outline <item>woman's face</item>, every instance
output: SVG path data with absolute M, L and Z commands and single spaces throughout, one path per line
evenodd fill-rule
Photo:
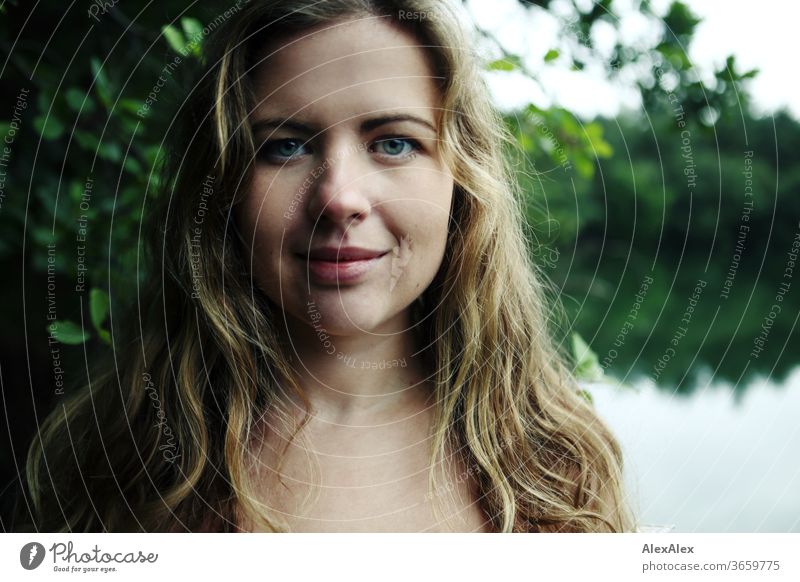
M 272 301 L 297 319 L 338 336 L 357 332 L 396 333 L 408 326 L 407 308 L 430 284 L 443 261 L 454 182 L 452 175 L 439 156 L 437 142 L 440 100 L 433 71 L 416 39 L 377 17 L 345 22 L 326 30 L 314 29 L 281 46 L 254 71 L 256 106 L 250 117 L 258 149 L 252 180 L 237 211 L 238 226 L 247 244 L 253 279 Z

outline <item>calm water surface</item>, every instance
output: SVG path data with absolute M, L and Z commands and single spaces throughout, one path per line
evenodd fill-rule
M 690 396 L 673 395 L 646 382 L 635 384 L 636 391 L 594 384 L 588 387 L 593 396 L 596 408 L 611 426 L 622 444 L 627 461 L 626 478 L 643 524 L 672 525 L 675 532 L 800 532 L 800 368 L 795 368 L 784 383 L 777 385 L 769 381 L 755 381 L 737 398 L 731 386 L 712 382 L 702 385 Z

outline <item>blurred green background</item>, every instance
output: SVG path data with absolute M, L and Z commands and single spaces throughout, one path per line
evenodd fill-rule
M 614 379 L 628 386 L 646 379 L 668 394 L 694 392 L 707 377 L 732 385 L 740 397 L 754 378 L 763 376 L 780 385 L 797 363 L 798 282 L 784 276 L 798 230 L 800 169 L 793 163 L 800 144 L 800 125 L 786 113 L 758 118 L 751 113 L 746 82 L 758 72 L 740 69 L 732 56 L 711 80 L 701 81 L 685 51 L 699 22 L 687 5 L 675 1 L 664 15 L 654 16 L 648 2 L 635 3 L 642 15 L 661 24 L 661 37 L 652 48 L 616 45 L 611 58 L 600 58 L 591 40 L 594 26 L 619 26 L 613 0 L 576 4 L 574 25 L 563 32 L 563 42 L 581 50 L 553 46 L 540 65 L 577 70 L 600 63 L 611 80 L 643 66 L 650 72 L 635 83 L 643 107 L 611 118 L 584 119 L 558 106 L 542 108 L 531 103 L 505 115 L 523 153 L 512 153 L 525 191 L 533 256 L 549 276 L 566 311 L 558 336 L 574 350 L 579 371 L 586 380 Z M 42 418 L 69 392 L 87 381 L 87 369 L 113 346 L 110 333 L 115 315 L 135 304 L 136 277 L 145 277 L 137 262 L 141 221 L 158 189 L 157 167 L 173 114 L 190 84 L 206 31 L 233 3 L 164 1 L 146 4 L 85 2 L 70 6 L 5 2 L 0 10 L 2 41 L 0 148 L 1 299 L 0 378 L 6 422 L 0 456 L 3 530 L 18 491 L 25 450 Z M 522 74 L 538 80 L 541 70 L 508 51 L 492 31 L 481 29 L 491 74 Z M 518 1 L 527 10 L 553 10 L 552 2 Z M 769 316 L 782 282 L 787 283 L 777 316 Z M 766 338 L 757 357 L 752 354 L 758 336 Z M 745 195 L 749 170 L 753 197 Z

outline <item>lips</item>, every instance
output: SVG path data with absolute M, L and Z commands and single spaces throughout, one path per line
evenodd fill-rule
M 357 282 L 377 266 L 380 261 L 389 251 L 374 250 L 356 247 L 325 247 L 311 250 L 308 255 L 298 255 L 307 265 L 311 279 L 319 283 L 336 283 L 336 284 Z
M 325 247 L 311 250 L 308 255 L 309 260 L 316 261 L 343 262 L 365 260 L 373 259 L 385 255 L 388 251 L 373 250 L 357 247 Z

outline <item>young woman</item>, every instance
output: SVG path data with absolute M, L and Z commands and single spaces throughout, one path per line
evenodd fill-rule
M 151 228 L 151 280 L 130 327 L 134 341 L 117 352 L 116 365 L 48 420 L 29 457 L 28 476 L 42 529 L 130 531 L 456 531 L 541 532 L 630 531 L 632 526 L 621 487 L 619 446 L 583 398 L 550 337 L 544 285 L 526 251 L 518 193 L 502 152 L 508 138 L 490 100 L 457 13 L 442 0 L 264 0 L 251 2 L 214 33 L 205 58 L 207 69 L 180 109 L 180 130 Z

